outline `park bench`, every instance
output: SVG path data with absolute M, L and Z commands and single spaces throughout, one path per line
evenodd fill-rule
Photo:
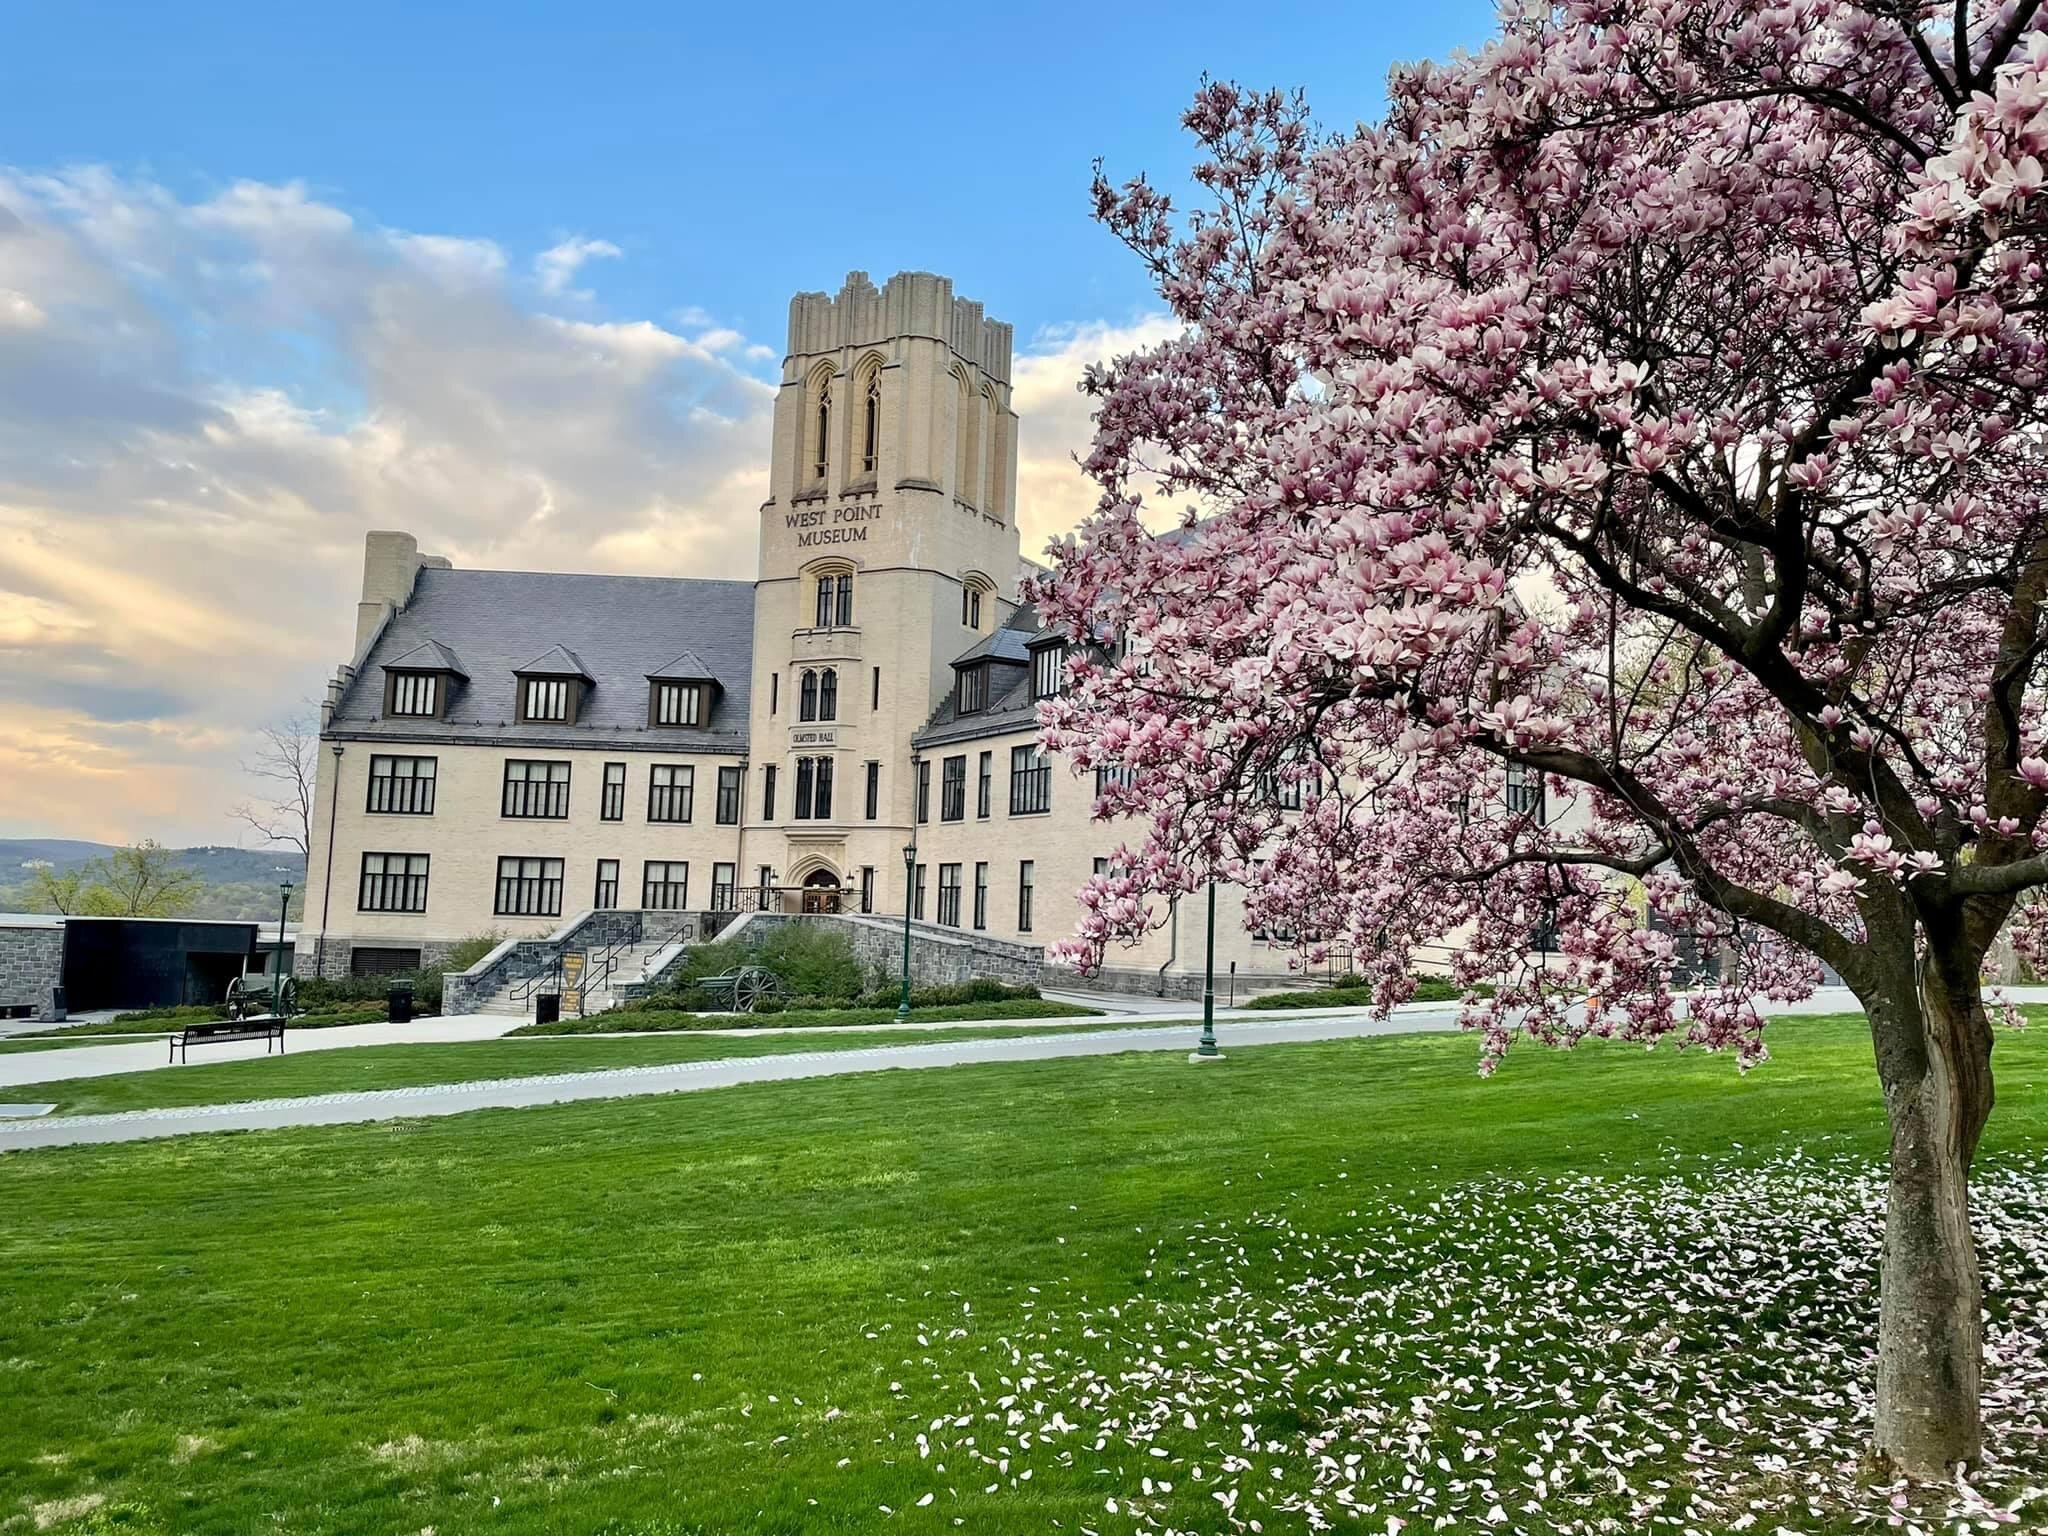
M 178 1063 L 189 1044 L 262 1038 L 274 1042 L 281 1053 L 284 1048 L 285 1017 L 269 1016 L 191 1022 L 170 1037 L 170 1062 Z M 266 1056 L 271 1052 L 266 1042 Z
M 752 1013 L 763 1000 L 784 998 L 786 990 L 780 977 L 765 968 L 757 966 L 743 966 L 712 976 L 699 979 L 696 985 L 722 1002 L 729 1011 Z

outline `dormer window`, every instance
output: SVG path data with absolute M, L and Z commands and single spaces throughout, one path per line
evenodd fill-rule
M 467 678 L 452 650 L 428 639 L 383 664 L 385 679 L 383 712 L 386 717 L 428 719 L 445 718 L 454 684 Z
M 702 722 L 702 686 L 692 683 L 661 681 L 653 684 L 652 723 L 658 726 L 696 726 Z
M 700 657 L 687 650 L 659 670 L 645 674 L 648 682 L 647 726 L 651 729 L 685 729 L 703 726 L 708 722 L 715 702 L 714 691 L 720 686 Z
M 960 670 L 957 688 L 957 709 L 960 714 L 966 714 L 978 712 L 986 708 L 988 697 L 988 671 L 984 664 Z
M 570 717 L 570 683 L 568 679 L 546 678 L 533 678 L 524 682 L 523 719 L 528 722 L 551 723 L 565 723 Z
M 390 701 L 387 713 L 395 716 L 428 718 L 438 717 L 441 706 L 441 678 L 439 674 L 428 672 L 395 672 L 390 675 Z
M 1055 642 L 1038 647 L 1033 653 L 1033 698 L 1038 699 L 1053 697 L 1062 692 L 1066 651 L 1065 643 Z

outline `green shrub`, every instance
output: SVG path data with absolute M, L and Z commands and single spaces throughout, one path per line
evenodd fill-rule
M 912 1008 L 945 1006 L 973 1003 L 1036 999 L 1041 995 L 1035 986 L 1009 984 L 990 978 L 978 978 L 967 982 L 912 989 Z M 857 1006 L 870 1008 L 899 1006 L 901 994 L 900 981 L 870 990 L 858 997 Z
M 503 931 L 488 930 L 471 936 L 453 945 L 439 969 L 445 972 L 464 972 L 482 960 L 508 936 Z
M 760 1012 L 750 1015 L 703 1015 L 655 1010 L 618 1010 L 546 1025 L 528 1024 L 510 1032 L 515 1035 L 541 1035 L 628 1032 L 666 1032 L 755 1027 L 823 1027 L 884 1026 L 897 1022 L 893 1007 Z M 1100 1016 L 1098 1010 L 1034 998 L 1019 998 L 1001 1001 L 914 1008 L 911 1022 L 921 1023 Z
M 354 976 L 342 978 L 301 978 L 298 983 L 298 1005 L 308 1013 L 326 1012 L 351 1004 L 374 1004 L 382 1010 L 391 986 L 406 981 L 412 981 L 415 1013 L 439 1013 L 443 994 L 442 972 L 422 970 L 410 975 L 374 976 Z
M 1243 1007 L 1266 1010 L 1372 1005 L 1375 1001 L 1372 987 L 1353 977 L 1351 985 L 1305 987 L 1267 994 L 1247 1000 Z M 1464 996 L 1464 990 L 1457 983 L 1438 977 L 1418 978 L 1411 1002 L 1456 1002 Z M 1491 995 L 1492 987 L 1481 983 L 1476 989 L 1481 996 Z

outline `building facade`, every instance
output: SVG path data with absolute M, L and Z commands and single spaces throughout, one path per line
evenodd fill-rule
M 368 534 L 354 655 L 328 686 L 301 969 L 332 975 L 435 967 L 453 944 L 485 932 L 540 937 L 588 910 L 902 912 L 1007 943 L 1047 944 L 1073 929 L 1073 893 L 1126 834 L 1091 818 L 1095 787 L 1036 751 L 1034 702 L 1058 684 L 1060 645 L 1017 600 L 1024 575 L 1015 508 L 1017 424 L 1010 402 L 1011 331 L 931 273 L 899 273 L 880 288 L 854 272 L 836 295 L 805 293 L 792 300 L 755 581 L 457 570 L 400 531 Z M 1174 912 L 1144 943 L 1112 958 L 1106 980 L 1133 989 L 1185 993 L 1201 985 L 1202 914 Z M 1289 954 L 1244 932 L 1236 891 L 1219 902 L 1218 967 L 1248 979 L 1286 975 Z

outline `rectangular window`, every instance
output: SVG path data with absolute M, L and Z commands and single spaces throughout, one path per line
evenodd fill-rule
M 919 759 L 917 766 L 915 819 L 920 825 L 929 821 L 929 812 L 931 763 L 926 759 Z
M 773 823 L 775 815 L 777 766 L 772 764 L 764 766 L 763 777 L 763 807 L 762 818 L 764 822 Z
M 879 811 L 879 762 L 870 760 L 866 765 L 865 804 L 865 819 L 871 821 L 877 820 Z
M 833 614 L 833 581 L 831 577 L 819 577 L 817 588 L 814 619 L 816 628 L 826 628 L 831 626 Z
M 373 755 L 370 759 L 367 811 L 371 813 L 429 815 L 434 811 L 437 768 L 437 759 L 430 756 L 395 756 Z
M 957 691 L 957 712 L 964 714 L 978 712 L 986 707 L 988 679 L 986 665 L 977 665 L 960 670 Z
M 841 626 L 850 626 L 853 622 L 853 577 L 849 573 L 836 577 L 835 588 L 836 599 L 835 616 L 837 624 Z
M 656 682 L 654 686 L 650 724 L 669 727 L 695 726 L 701 723 L 701 688 L 696 684 L 672 682 Z
M 961 865 L 957 863 L 944 863 L 939 868 L 937 920 L 941 924 L 956 927 L 960 926 L 961 882 Z
M 874 913 L 875 868 L 871 866 L 863 866 L 861 870 L 860 889 L 860 911 L 864 914 Z
M 1542 774 L 1522 764 L 1510 763 L 1507 767 L 1505 799 L 1509 812 L 1518 816 L 1530 816 L 1538 827 L 1546 820 L 1545 787 Z
M 711 898 L 712 909 L 718 911 L 734 911 L 737 905 L 736 877 L 737 867 L 735 863 L 714 863 Z
M 972 923 L 974 930 L 985 930 L 987 926 L 987 909 L 989 885 L 988 874 L 989 865 L 985 862 L 977 862 L 975 866 Z
M 365 853 L 362 858 L 358 905 L 360 911 L 418 913 L 426 911 L 430 856 L 423 854 L 387 853 Z
M 655 764 L 650 769 L 650 785 L 647 820 L 656 823 L 688 823 L 693 817 L 694 767 L 687 765 Z
M 1035 867 L 1034 861 L 1020 861 L 1019 872 L 1018 926 L 1020 932 L 1032 932 Z
M 642 907 L 651 910 L 684 910 L 687 905 L 688 863 L 678 861 L 645 861 L 643 877 Z
M 736 825 L 740 822 L 743 784 L 741 767 L 729 765 L 718 767 L 716 822 L 722 825 Z
M 778 712 L 779 702 L 779 673 L 772 673 L 770 677 L 771 687 L 770 709 L 771 717 Z
M 1033 696 L 1040 699 L 1057 695 L 1061 691 L 1066 650 L 1064 644 L 1054 643 L 1039 648 L 1033 652 Z
M 966 760 L 964 754 L 943 759 L 941 783 L 941 821 L 961 821 L 965 814 Z
M 918 863 L 914 869 L 913 898 L 912 916 L 919 921 L 923 921 L 925 912 L 926 865 Z
M 871 710 L 879 713 L 880 703 L 880 669 L 878 665 L 872 669 L 871 697 Z
M 390 674 L 390 715 L 413 717 L 433 717 L 439 713 L 440 679 L 437 673 L 398 672 Z
M 566 819 L 569 813 L 570 762 L 508 760 L 505 765 L 501 812 L 504 817 L 526 819 Z
M 611 762 L 604 765 L 601 797 L 600 818 L 605 821 L 623 821 L 626 790 L 627 766 L 624 762 Z
M 797 765 L 794 818 L 800 820 L 830 820 L 832 813 L 832 799 L 834 760 L 823 756 L 798 758 Z
M 1134 782 L 1134 775 L 1131 769 L 1119 767 L 1098 767 L 1095 771 L 1095 793 L 1098 799 L 1112 786 L 1127 787 Z
M 567 722 L 570 711 L 570 681 L 562 678 L 529 678 L 524 681 L 522 690 L 523 720 L 527 722 Z
M 1010 774 L 1010 815 L 1042 813 L 1050 809 L 1050 765 L 1032 746 L 1021 745 L 1012 748 Z
M 618 900 L 619 861 L 615 859 L 597 861 L 593 905 L 595 909 L 604 910 L 616 908 Z
M 1093 861 L 1093 874 L 1098 877 L 1106 875 L 1109 871 L 1109 862 L 1107 858 L 1097 856 Z
M 761 910 L 768 910 L 773 886 L 773 867 L 766 864 L 759 866 L 758 873 L 757 894 L 758 904 Z
M 987 819 L 991 816 L 993 769 L 993 752 L 983 750 L 978 757 L 977 818 Z
M 563 859 L 552 858 L 507 856 L 498 859 L 494 910 L 497 915 L 524 916 L 559 916 L 561 911 L 563 876 Z

